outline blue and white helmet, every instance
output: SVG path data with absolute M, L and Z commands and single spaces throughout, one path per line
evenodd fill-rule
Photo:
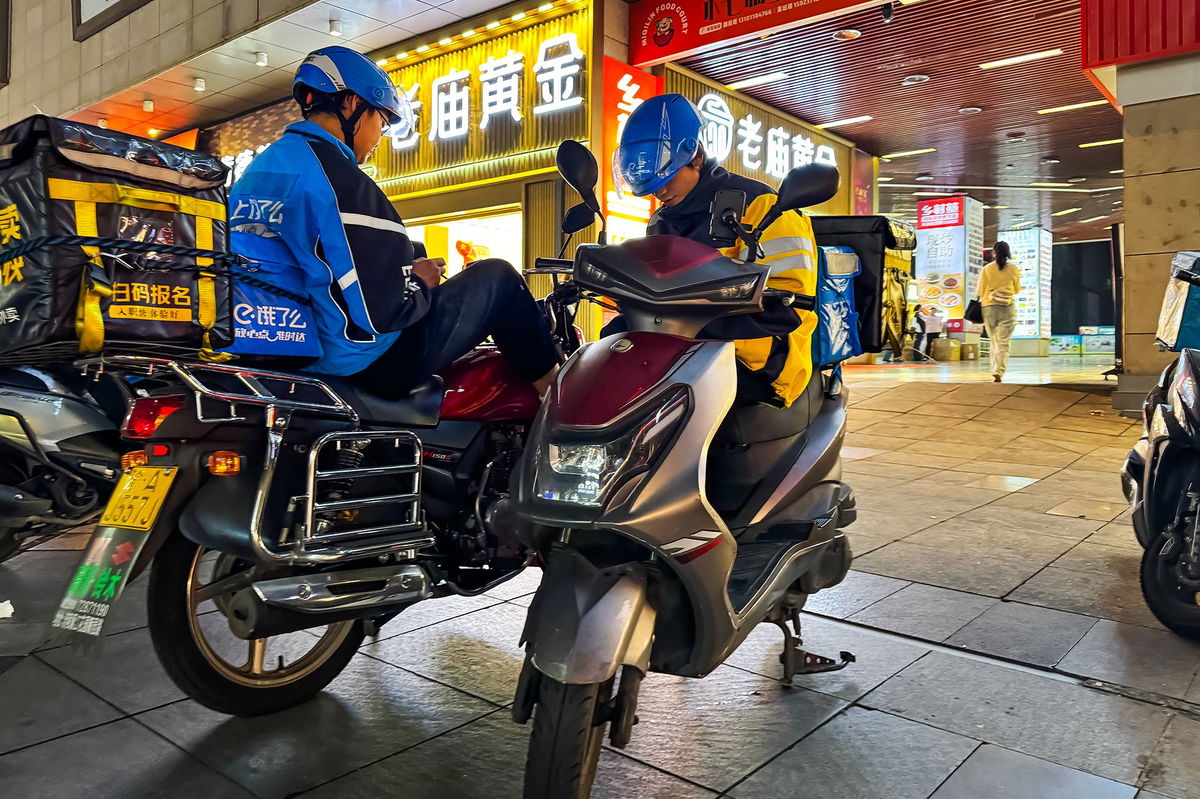
M 349 91 L 363 99 L 370 106 L 383 111 L 387 114 L 390 134 L 402 137 L 410 135 L 415 126 L 415 116 L 406 95 L 400 92 L 385 72 L 367 56 L 345 47 L 336 45 L 318 49 L 308 54 L 298 69 L 293 81 L 293 96 L 302 107 L 310 107 L 317 101 L 344 91 Z

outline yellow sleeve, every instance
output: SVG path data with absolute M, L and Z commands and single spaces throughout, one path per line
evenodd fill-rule
M 762 255 L 757 262 L 771 267 L 768 286 L 805 295 L 815 295 L 817 286 L 817 254 L 812 223 L 808 217 L 789 211 L 781 215 L 766 231 L 760 241 Z M 747 228 L 757 226 L 775 204 L 776 195 L 764 194 L 755 199 L 746 210 L 742 222 Z M 721 251 L 726 255 L 744 260 L 749 256 L 745 246 L 736 245 Z

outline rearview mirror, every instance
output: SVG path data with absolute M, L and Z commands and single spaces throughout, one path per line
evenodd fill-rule
M 595 211 L 584 202 L 571 207 L 564 216 L 561 225 L 561 232 L 566 235 L 570 235 L 585 229 L 591 225 L 595 218 Z
M 841 176 L 836 166 L 817 163 L 811 163 L 791 170 L 784 179 L 779 190 L 776 205 L 784 211 L 796 210 L 821 204 L 833 198 L 837 193 Z
M 556 155 L 556 167 L 567 183 L 579 193 L 587 207 L 600 214 L 600 206 L 595 194 L 599 176 L 598 166 L 595 158 L 590 151 L 579 142 L 574 140 L 565 140 L 559 144 Z

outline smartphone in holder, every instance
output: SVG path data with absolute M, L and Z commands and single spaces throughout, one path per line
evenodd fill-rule
M 737 230 L 725 221 L 731 211 L 735 219 L 740 222 L 746 207 L 746 193 L 740 190 L 728 189 L 722 189 L 716 193 L 710 207 L 710 236 L 718 246 L 731 246 L 739 241 Z

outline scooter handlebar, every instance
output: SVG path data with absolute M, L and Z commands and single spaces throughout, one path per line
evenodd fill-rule
M 527 275 L 548 274 L 572 275 L 574 270 L 572 260 L 559 258 L 540 257 L 535 259 L 535 268 L 523 270 L 523 274 Z

